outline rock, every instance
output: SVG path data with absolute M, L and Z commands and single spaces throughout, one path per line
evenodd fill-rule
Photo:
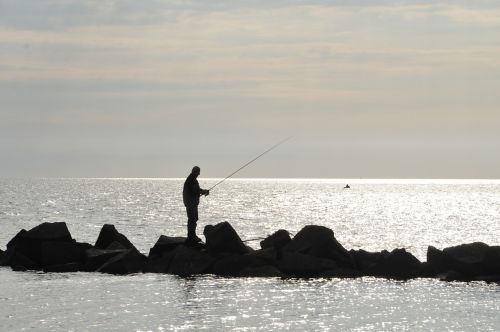
M 206 238 L 206 245 L 208 250 L 212 252 L 218 253 L 223 252 L 227 253 L 244 254 L 249 252 L 249 250 L 244 244 L 239 236 L 231 225 L 227 222 L 223 222 L 215 225 L 207 225 L 204 230 L 204 234 Z
M 142 272 L 146 259 L 145 255 L 141 254 L 137 249 L 131 248 L 122 253 L 115 256 L 111 258 L 105 263 L 97 269 L 97 272 L 107 273 L 114 274 L 126 274 Z
M 159 256 L 156 255 L 152 256 L 148 256 L 143 272 L 148 273 L 167 273 L 170 266 L 170 263 L 175 255 L 173 251 L 168 251 Z
M 117 242 L 121 244 L 124 248 L 129 249 L 135 248 L 133 244 L 122 234 L 117 231 L 114 225 L 109 224 L 105 224 L 101 229 L 97 240 L 94 247 L 101 249 L 107 249 L 113 242 Z M 116 243 L 113 247 L 116 248 Z
M 500 252 L 499 247 L 492 247 L 480 242 L 474 242 L 476 243 L 464 244 L 457 246 L 445 248 L 442 251 L 431 246 L 428 247 L 427 256 L 427 261 L 430 267 L 435 274 L 443 273 L 452 270 L 456 271 L 470 278 L 477 276 L 492 275 L 500 273 Z
M 57 222 L 55 223 L 43 223 L 35 227 L 28 231 L 20 231 L 8 244 L 8 248 L 14 250 L 18 253 L 24 256 L 34 263 L 37 269 L 43 267 L 42 258 L 42 243 L 47 242 L 74 242 L 65 222 Z
M 486 253 L 485 254 L 483 260 L 484 267 L 490 275 L 500 275 L 500 246 L 490 246 Z
M 207 253 L 206 252 L 197 250 L 184 245 L 179 245 L 171 252 L 166 255 L 172 255 L 168 269 L 168 273 L 183 276 L 187 276 L 205 273 L 207 271 L 214 261 L 214 258 Z
M 404 280 L 420 276 L 421 262 L 416 257 L 409 253 L 404 249 L 395 249 L 388 254 L 383 255 L 383 259 L 378 261 L 378 263 L 366 270 L 366 273 L 373 276 L 395 279 L 399 279 Z
M 47 241 L 41 243 L 41 265 L 45 271 L 48 267 L 55 266 L 62 266 L 71 263 L 77 263 L 83 266 L 85 259 L 85 251 L 91 247 L 91 245 L 84 243 L 79 243 L 74 241 L 68 242 Z
M 319 274 L 318 276 L 324 278 L 357 278 L 363 276 L 362 272 L 356 269 L 348 268 L 336 268 L 338 269 L 330 270 L 326 271 Z
M 26 266 L 20 265 L 16 265 L 12 266 L 12 268 L 13 271 L 22 272 L 28 271 L 28 268 L 24 267 Z
M 262 249 L 270 248 L 274 248 L 278 250 L 282 248 L 290 242 L 291 242 L 291 238 L 288 231 L 281 229 L 269 236 L 267 238 L 260 242 L 260 245 Z
M 176 247 L 185 243 L 186 239 L 185 237 L 171 237 L 163 235 L 161 235 L 153 247 L 150 249 L 148 257 L 161 257 L 165 252 L 169 252 L 175 249 Z
M 193 241 L 189 240 L 186 240 L 184 244 L 184 246 L 194 249 L 198 251 L 206 251 L 206 246 L 204 243 L 200 242 Z
M 2 256 L 0 262 L 0 266 L 11 266 L 12 268 L 17 267 L 23 266 L 26 270 L 35 270 L 39 268 L 39 265 L 38 265 L 30 259 L 22 254 L 16 251 L 15 248 L 11 247 L 6 250 Z
M 489 246 L 481 242 L 477 242 L 473 243 L 460 245 L 443 249 L 443 253 L 452 257 L 452 264 L 456 269 L 457 271 L 469 276 L 485 275 L 490 273 L 493 271 L 488 271 L 486 264 L 486 256 L 490 250 Z
M 24 239 L 29 239 L 43 241 L 54 241 L 69 242 L 73 240 L 65 222 L 57 222 L 51 223 L 45 222 L 41 224 L 22 234 L 20 237 Z
M 104 249 L 90 248 L 85 251 L 85 262 L 84 271 L 91 272 L 95 272 L 103 265 L 112 258 L 127 251 L 123 249 L 119 250 L 112 250 Z
M 354 261 L 357 268 L 362 271 L 365 271 L 373 267 L 378 264 L 384 259 L 384 255 L 389 253 L 385 250 L 381 252 L 371 252 L 361 249 L 359 250 L 350 250 L 349 252 Z
M 20 239 L 27 231 L 25 229 L 21 229 L 7 244 L 7 248 L 9 248 L 13 247 L 18 243 Z
M 433 270 L 428 262 L 422 262 L 420 268 L 419 278 L 434 278 L 436 277 L 436 273 Z
M 257 258 L 265 262 L 270 265 L 277 266 L 278 254 L 277 250 L 273 247 L 269 248 L 263 249 L 253 251 L 247 254 L 248 256 Z
M 281 272 L 274 266 L 270 265 L 262 265 L 264 266 L 253 267 L 249 267 L 245 268 L 240 272 L 239 276 L 242 277 L 278 277 L 282 276 Z
M 449 282 L 456 281 L 469 281 L 470 279 L 468 278 L 463 274 L 459 272 L 454 270 L 450 270 L 439 274 L 437 276 L 441 281 L 445 281 Z
M 477 281 L 484 281 L 488 283 L 500 283 L 500 275 L 487 275 L 485 276 L 477 276 L 472 279 L 472 280 Z
M 452 269 L 454 264 L 452 257 L 444 253 L 440 250 L 432 246 L 428 246 L 427 253 L 427 265 L 429 270 L 435 275 L 445 272 Z
M 125 250 L 130 249 L 121 243 L 117 241 L 114 241 L 106 247 L 106 250 Z
M 209 271 L 209 273 L 221 276 L 234 277 L 239 276 L 241 272 L 245 269 L 250 269 L 254 268 L 261 267 L 268 264 L 265 260 L 257 256 L 248 254 L 242 255 L 233 254 L 217 259 L 213 264 Z
M 284 274 L 299 277 L 313 277 L 323 272 L 336 269 L 338 267 L 335 261 L 296 252 L 292 252 L 284 251 L 282 257 L 277 262 L 278 269 Z
M 354 261 L 347 250 L 335 239 L 334 234 L 332 230 L 322 226 L 308 225 L 296 234 L 292 241 L 285 246 L 282 250 L 310 255 L 311 256 L 333 260 L 341 267 L 355 267 Z
M 56 272 L 60 273 L 65 272 L 74 272 L 83 271 L 84 269 L 84 265 L 80 263 L 66 263 L 68 264 L 55 265 L 42 268 L 44 272 Z

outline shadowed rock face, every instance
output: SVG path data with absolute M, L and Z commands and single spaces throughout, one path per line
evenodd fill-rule
M 119 250 L 100 249 L 94 247 L 86 250 L 85 255 L 86 256 L 85 260 L 85 264 L 83 268 L 84 271 L 93 272 L 97 271 L 99 268 L 112 258 L 116 256 L 125 252 L 126 250 L 121 249 Z
M 95 248 L 106 249 L 127 249 L 135 248 L 133 244 L 122 234 L 118 232 L 114 226 L 109 224 L 104 224 L 100 232 L 97 240 L 95 244 Z M 111 245 L 114 247 L 110 248 L 107 248 L 111 246 Z M 121 245 L 122 248 L 117 247 Z
M 329 259 L 335 261 L 338 266 L 354 268 L 355 264 L 353 259 L 348 252 L 335 238 L 332 230 L 322 226 L 308 225 L 297 233 L 290 243 L 289 243 L 282 249 L 285 251 L 305 254 L 320 258 Z
M 427 256 L 427 261 L 429 268 L 432 272 L 441 276 L 449 274 L 448 272 L 453 271 L 452 277 L 447 276 L 443 279 L 464 280 L 486 280 L 493 279 L 485 276 L 500 276 L 500 246 L 489 246 L 481 242 L 475 242 L 468 244 L 463 244 L 458 246 L 450 247 L 440 250 L 431 246 L 428 247 Z
M 379 260 L 365 271 L 367 275 L 397 279 L 408 279 L 421 276 L 420 272 L 422 268 L 421 263 L 418 259 L 404 249 L 394 249 L 393 251 L 383 254 L 381 259 Z
M 207 226 L 204 231 L 208 243 L 186 243 L 184 237 L 171 237 L 162 235 L 150 250 L 148 257 L 139 252 L 129 240 L 112 225 L 104 225 L 94 246 L 73 240 L 65 223 L 43 223 L 28 231 L 22 230 L 8 242 L 6 252 L 0 251 L 0 265 L 9 266 L 15 271 L 38 270 L 57 272 L 95 271 L 104 273 L 123 274 L 146 272 L 175 274 L 181 276 L 204 274 L 237 277 L 297 277 L 354 278 L 364 276 L 371 276 L 403 280 L 420 277 L 431 277 L 446 281 L 459 281 L 482 280 L 489 282 L 500 282 L 500 247 L 477 242 L 441 249 L 428 247 L 427 262 L 423 263 L 404 249 L 384 250 L 380 252 L 369 252 L 361 249 L 348 251 L 335 239 L 333 231 L 325 227 L 312 225 L 306 226 L 292 239 L 286 230 L 279 230 L 261 242 L 262 249 L 254 250 L 244 245 L 239 236 L 228 222 Z
M 291 238 L 289 232 L 285 230 L 281 229 L 269 236 L 267 238 L 260 242 L 260 245 L 262 249 L 270 248 L 274 248 L 278 250 L 282 249 L 282 248 L 290 242 L 291 242 Z
M 163 235 L 161 235 L 154 246 L 150 249 L 149 253 L 149 257 L 161 257 L 164 253 L 169 252 L 173 250 L 178 246 L 185 243 L 187 238 L 183 237 L 171 237 Z
M 204 251 L 197 250 L 193 248 L 184 245 L 180 245 L 171 253 L 172 257 L 170 263 L 168 267 L 168 273 L 183 276 L 187 276 L 205 273 L 214 262 L 214 258 Z
M 204 230 L 203 234 L 205 235 L 207 248 L 210 251 L 216 253 L 227 253 L 244 254 L 249 252 L 249 250 L 244 244 L 239 236 L 231 225 L 227 222 L 223 222 L 215 225 L 207 225 Z
M 7 251 L 2 257 L 0 264 L 18 268 L 23 267 L 27 269 L 49 270 L 56 266 L 61 267 L 57 269 L 63 270 L 62 266 L 71 263 L 75 263 L 82 264 L 84 259 L 84 253 L 87 248 L 91 247 L 89 244 L 79 243 L 72 239 L 71 235 L 65 223 L 61 222 L 55 223 L 43 223 L 28 231 L 22 230 L 7 244 Z M 71 267 L 72 271 L 75 268 Z
M 146 259 L 146 257 L 142 254 L 135 248 L 131 248 L 119 254 L 114 256 L 107 261 L 100 267 L 95 271 L 100 272 L 114 274 L 125 274 L 142 272 Z

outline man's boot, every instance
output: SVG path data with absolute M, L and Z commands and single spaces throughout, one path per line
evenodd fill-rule
M 198 237 L 196 235 L 196 222 L 189 222 L 188 220 L 188 237 L 186 241 L 187 242 L 193 242 L 195 243 L 203 241 Z

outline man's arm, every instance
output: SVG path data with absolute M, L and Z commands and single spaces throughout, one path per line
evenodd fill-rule
M 205 196 L 209 195 L 209 190 L 203 189 L 201 189 L 197 180 L 195 180 L 190 183 L 190 191 L 195 195 L 202 196 L 200 195 L 205 195 Z

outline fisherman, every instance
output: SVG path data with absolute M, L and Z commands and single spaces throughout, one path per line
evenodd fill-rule
M 188 218 L 187 229 L 188 233 L 186 241 L 194 243 L 202 241 L 196 235 L 196 230 L 198 218 L 198 207 L 201 194 L 205 196 L 209 195 L 209 190 L 201 189 L 197 180 L 197 178 L 200 174 L 200 169 L 198 166 L 194 166 L 190 174 L 187 178 L 184 184 L 183 191 L 183 201 L 186 208 Z

